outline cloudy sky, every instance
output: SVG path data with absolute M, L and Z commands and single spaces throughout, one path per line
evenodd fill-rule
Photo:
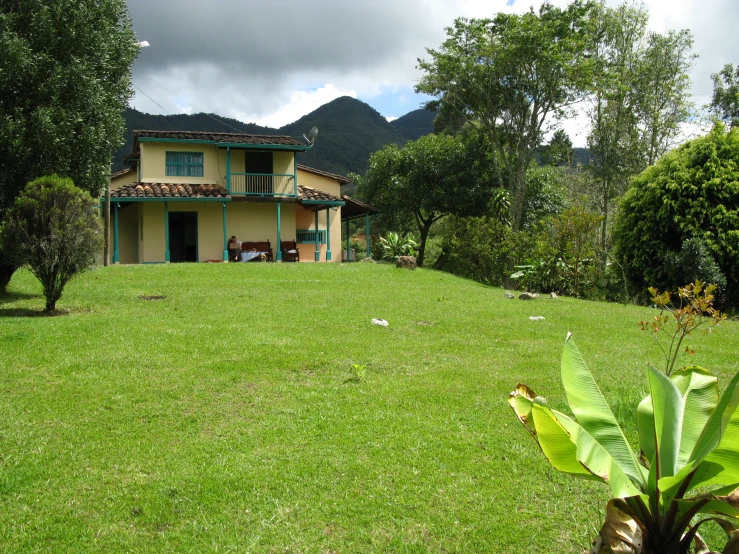
M 455 17 L 492 17 L 497 11 L 520 12 L 539 5 L 541 0 L 209 0 L 127 0 L 137 37 L 150 43 L 141 53 L 134 67 L 135 108 L 148 113 L 177 113 L 210 112 L 273 127 L 285 125 L 339 96 L 348 95 L 368 103 L 387 118 L 395 118 L 419 107 L 426 99 L 412 90 L 420 74 L 416 67 L 416 58 L 425 57 L 425 47 L 438 47 L 445 38 L 444 28 L 452 23 Z M 695 101 L 700 106 L 709 100 L 712 88 L 710 77 L 727 63 L 739 63 L 739 44 L 735 33 L 739 26 L 739 0 L 643 0 L 651 15 L 650 27 L 658 31 L 688 28 L 694 33 L 694 50 L 699 56 L 692 73 Z M 576 145 L 585 139 L 574 123 L 567 126 Z M 554 5 L 566 5 L 565 0 L 552 0 Z

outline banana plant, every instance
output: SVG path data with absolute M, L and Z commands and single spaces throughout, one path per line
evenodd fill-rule
M 739 554 L 739 527 L 730 519 L 739 517 L 739 372 L 720 396 L 717 379 L 705 369 L 693 366 L 674 371 L 669 377 L 652 367 L 648 368 L 649 395 L 639 405 L 636 413 L 641 455 L 635 454 L 586 365 L 572 337 L 568 333 L 561 362 L 562 381 L 574 418 L 552 409 L 527 386 L 519 383 L 509 397 L 509 403 L 520 421 L 538 443 L 544 455 L 555 469 L 576 477 L 602 481 L 609 484 L 613 498 L 606 507 L 606 518 L 592 550 L 593 554 L 688 554 L 692 549 L 697 554 L 706 554 L 710 552 L 698 533 L 701 525 L 708 521 L 718 522 L 729 537 L 722 554 Z

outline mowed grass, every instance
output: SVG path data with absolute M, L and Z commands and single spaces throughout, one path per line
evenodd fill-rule
M 559 361 L 565 335 L 570 330 L 632 442 L 637 442 L 633 413 L 645 389 L 646 362 L 660 363 L 660 352 L 636 322 L 655 313 L 646 308 L 565 299 L 505 300 L 503 291 L 429 270 L 406 271 L 374 264 L 190 264 L 99 268 L 69 283 L 58 308 L 71 310 L 67 316 L 39 317 L 44 304 L 39 286 L 28 272 L 17 273 L 0 305 L 0 546 L 2 552 L 272 552 L 276 553 L 435 552 L 583 552 L 599 528 L 608 491 L 604 485 L 571 479 L 553 471 L 508 407 L 505 397 L 520 380 L 562 410 L 566 405 L 559 377 Z M 737 370 L 738 324 L 728 321 L 715 335 L 691 339 L 698 352 L 688 360 L 713 369 L 724 385 Z M 354 381 L 351 364 L 367 365 L 364 379 Z M 389 320 L 387 329 L 369 323 L 373 316 Z M 141 300 L 139 296 L 167 296 L 159 300 Z

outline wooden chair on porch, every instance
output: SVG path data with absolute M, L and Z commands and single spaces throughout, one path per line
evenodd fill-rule
M 282 261 L 290 261 L 299 262 L 300 260 L 299 252 L 296 241 L 280 241 L 280 249 L 282 253 Z

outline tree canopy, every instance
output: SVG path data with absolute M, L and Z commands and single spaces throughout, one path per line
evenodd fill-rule
M 728 282 L 726 298 L 730 306 L 739 306 L 739 217 L 739 130 L 728 131 L 719 123 L 708 135 L 693 140 L 668 153 L 634 179 L 632 185 L 623 198 L 614 226 L 614 248 L 634 293 L 644 298 L 648 286 L 669 290 L 687 284 L 684 282 L 671 282 L 670 264 L 688 239 L 700 238 Z M 711 266 L 711 260 L 706 260 L 704 265 Z
M 719 118 L 728 123 L 733 127 L 739 126 L 739 64 L 735 70 L 732 64 L 726 64 L 720 72 L 711 76 L 713 81 L 713 92 L 712 101 L 709 107 L 714 114 Z
M 132 95 L 131 68 L 139 49 L 124 0 L 7 0 L 0 4 L 0 218 L 26 184 L 40 176 L 54 173 L 73 179 L 77 186 L 95 195 L 99 193 L 106 182 L 113 153 L 122 142 L 124 129 L 122 113 Z
M 593 40 L 591 17 L 595 14 L 596 3 L 577 0 L 562 10 L 545 2 L 537 13 L 532 10 L 521 15 L 498 13 L 494 19 L 457 19 L 453 27 L 447 28 L 447 39 L 439 50 L 427 49 L 430 60 L 419 60 L 419 67 L 425 73 L 415 90 L 437 98 L 430 104 L 440 106 L 440 118 L 448 127 L 469 121 L 484 133 L 492 145 L 493 165 L 498 172 L 498 178 L 513 196 L 512 215 L 514 229 L 520 226 L 524 208 L 526 188 L 525 181 L 526 172 L 542 139 L 548 119 L 561 116 L 590 89 L 593 69 L 589 54 Z
M 402 148 L 390 145 L 370 156 L 370 167 L 364 178 L 358 178 L 358 194 L 380 210 L 386 220 L 394 221 L 396 227 L 403 227 L 412 222 L 420 233 L 418 265 L 423 265 L 426 239 L 433 223 L 445 215 L 452 214 L 465 216 L 481 215 L 487 211 L 496 179 L 490 172 L 485 155 L 486 149 L 483 137 L 478 136 L 460 137 L 445 135 L 428 135 L 416 141 L 410 141 Z

